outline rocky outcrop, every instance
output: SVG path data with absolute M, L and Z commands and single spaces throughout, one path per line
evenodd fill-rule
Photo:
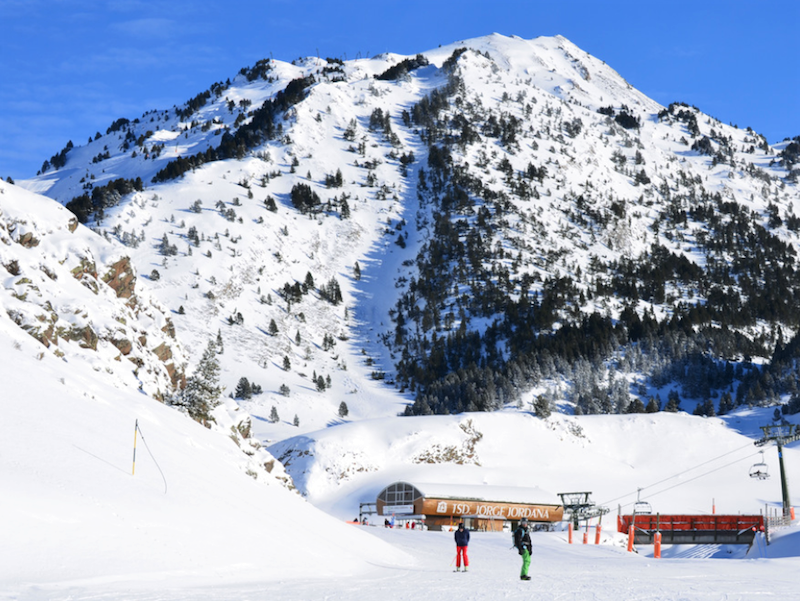
M 111 338 L 110 341 L 120 352 L 124 356 L 129 355 L 133 349 L 133 344 L 129 339 L 125 338 L 119 339 Z
M 87 325 L 82 327 L 78 326 L 71 328 L 67 334 L 67 340 L 77 341 L 81 347 L 97 351 L 98 337 L 91 326 Z
M 110 265 L 109 269 L 102 278 L 105 283 L 115 291 L 118 298 L 131 299 L 134 295 L 136 280 L 136 276 L 131 266 L 129 257 L 124 257 Z
M 42 345 L 38 355 L 42 358 L 49 354 L 71 361 L 77 366 L 83 361 L 89 362 L 98 376 L 107 378 L 117 385 L 135 386 L 160 401 L 185 384 L 183 351 L 176 339 L 175 327 L 166 312 L 138 282 L 132 262 L 123 249 L 79 225 L 74 215 L 53 201 L 0 182 L 0 274 L 5 285 L 0 287 L 0 311 L 8 315 L 12 322 Z
M 19 237 L 18 242 L 20 245 L 26 248 L 31 248 L 39 245 L 39 240 L 34 236 L 32 232 L 27 232 Z

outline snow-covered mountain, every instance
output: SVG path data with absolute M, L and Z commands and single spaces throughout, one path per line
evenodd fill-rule
M 342 556 L 329 569 L 358 572 L 372 553 L 389 553 L 379 543 L 342 531 L 291 491 L 292 486 L 332 516 L 350 518 L 385 485 L 395 479 L 537 487 L 551 494 L 573 489 L 592 489 L 598 502 L 632 503 L 631 492 L 714 459 L 713 474 L 661 496 L 665 511 L 704 511 L 716 497 L 727 512 L 752 511 L 780 502 L 779 490 L 745 478 L 760 425 L 795 417 L 800 293 L 797 140 L 771 147 L 757 132 L 725 124 L 684 103 L 660 106 L 633 88 L 611 68 L 560 37 L 526 40 L 493 34 L 409 56 L 387 54 L 350 61 L 310 58 L 289 63 L 266 59 L 174 107 L 119 119 L 81 144 L 70 143 L 29 180 L 0 184 L 0 266 L 4 365 L 15 365 L 7 387 L 21 393 L 3 409 L 1 468 L 10 478 L 19 546 L 31 530 L 51 553 L 83 528 L 91 535 L 74 562 L 37 573 L 33 549 L 7 565 L 2 583 L 118 577 L 137 552 L 154 544 L 160 551 L 140 571 L 153 575 L 163 561 L 172 583 L 215 565 L 248 580 L 267 564 L 271 581 L 308 560 L 285 523 L 308 522 L 311 530 L 334 528 L 314 557 Z M 218 365 L 223 397 L 202 426 L 180 415 L 183 384 L 197 382 L 209 355 Z M 151 466 L 131 480 L 125 464 L 135 419 L 154 447 Z M 85 567 L 107 528 L 133 548 L 94 570 Z M 236 533 L 255 528 L 231 558 L 229 536 L 194 532 L 210 510 L 215 528 L 229 518 Z M 288 551 L 259 559 L 265 539 Z M 791 478 L 797 476 L 795 449 L 786 449 Z M 53 455 L 75 467 L 70 476 L 51 460 Z M 43 500 L 54 478 L 60 495 Z M 674 412 L 696 408 L 709 419 Z M 154 463 L 168 457 L 162 478 Z M 59 505 L 78 517 L 61 518 Z
M 229 393 L 253 383 L 263 391 L 242 404 L 262 421 L 263 436 L 272 440 L 322 427 L 344 415 L 351 420 L 386 415 L 530 406 L 537 397 L 549 409 L 619 413 L 682 398 L 689 406 L 710 400 L 722 412 L 737 404 L 787 402 L 794 367 L 767 375 L 751 366 L 768 360 L 798 331 L 793 299 L 800 294 L 795 141 L 773 148 L 754 131 L 729 126 L 681 102 L 664 108 L 631 87 L 617 72 L 560 37 L 524 40 L 494 34 L 407 57 L 390 54 L 350 61 L 311 58 L 289 64 L 267 59 L 175 107 L 119 120 L 81 146 L 70 145 L 45 164 L 43 174 L 20 184 L 65 203 L 102 235 L 129 245 L 131 258 L 171 316 L 195 363 L 208 340 L 217 337 L 232 351 L 222 357 L 222 382 Z

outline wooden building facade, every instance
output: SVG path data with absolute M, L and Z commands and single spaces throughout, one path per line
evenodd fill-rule
M 514 526 L 523 516 L 531 522 L 548 523 L 562 521 L 564 508 L 548 494 L 538 489 L 529 489 L 502 487 L 410 483 L 401 481 L 389 485 L 378 494 L 376 503 L 378 515 L 404 520 L 422 520 L 430 531 L 450 528 L 462 521 L 471 530 L 500 531 L 507 525 Z

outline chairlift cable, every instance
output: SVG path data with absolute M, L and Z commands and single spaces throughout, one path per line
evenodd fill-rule
M 680 476 L 686 473 L 718 460 L 731 454 L 735 453 L 752 446 L 752 442 L 717 457 L 711 459 L 673 475 L 647 486 L 639 488 L 635 492 L 648 489 Z M 602 505 L 607 505 L 636 493 L 630 492 L 600 504 Z M 748 455 L 746 458 L 752 457 L 754 455 Z M 742 460 L 740 458 L 737 462 Z
M 699 475 L 692 478 L 683 482 L 678 483 L 674 485 L 659 491 L 650 494 L 649 496 L 652 497 L 677 487 L 708 475 L 712 473 L 731 466 L 744 460 L 749 458 L 753 456 L 749 454 L 749 456 L 742 458 Z

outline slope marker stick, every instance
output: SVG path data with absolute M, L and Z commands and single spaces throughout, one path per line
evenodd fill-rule
M 136 446 L 137 442 L 138 424 L 138 418 L 135 423 L 134 439 L 133 454 L 133 458 L 132 475 L 136 474 L 135 473 L 135 468 Z

